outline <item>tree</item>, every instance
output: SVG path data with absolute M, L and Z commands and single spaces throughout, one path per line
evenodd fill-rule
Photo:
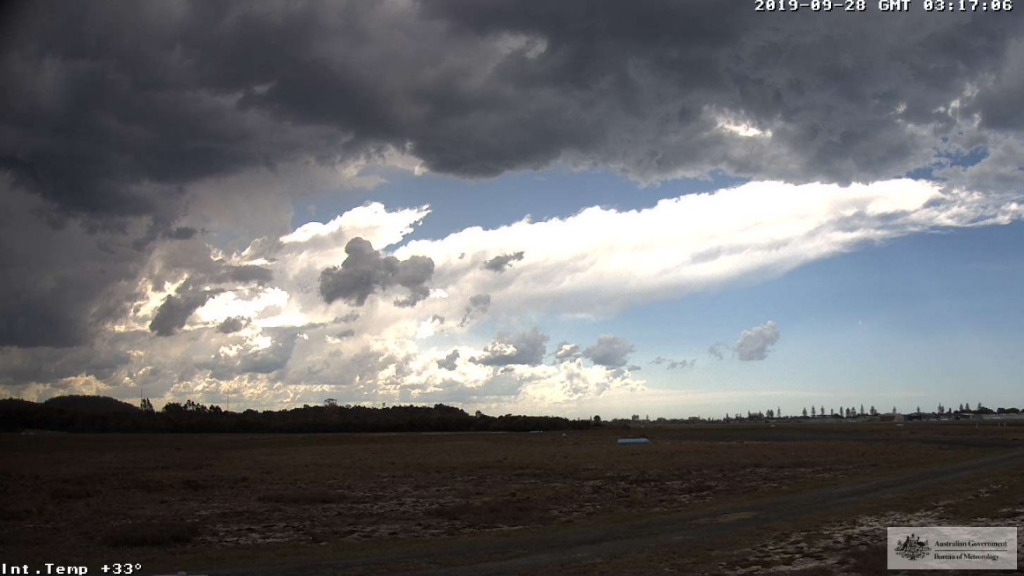
M 154 408 L 151 402 L 148 398 L 143 398 L 140 404 L 140 408 L 147 413 L 151 413 L 155 412 Z
M 811 410 L 811 416 L 814 417 L 815 417 L 817 412 L 816 407 L 812 405 Z
M 864 415 L 865 413 L 864 405 L 862 403 L 860 406 L 860 415 Z
M 808 413 L 806 407 L 804 407 L 802 411 L 802 415 L 805 419 L 808 415 Z
M 941 414 L 940 415 L 945 413 L 945 408 L 941 402 L 938 405 L 937 410 L 937 414 Z

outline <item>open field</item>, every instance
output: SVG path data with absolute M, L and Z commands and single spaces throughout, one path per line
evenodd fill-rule
M 531 434 L 195 435 L 78 435 L 43 433 L 0 436 L 0 490 L 0 558 L 8 564 L 66 563 L 96 567 L 105 562 L 142 562 L 145 574 L 178 571 L 243 574 L 518 573 L 603 573 L 804 571 L 815 574 L 885 570 L 885 526 L 944 524 L 1019 525 L 1024 513 L 1024 427 L 966 423 L 908 423 L 903 426 L 872 424 L 698 426 Z M 615 438 L 644 434 L 654 441 L 651 445 L 618 446 Z

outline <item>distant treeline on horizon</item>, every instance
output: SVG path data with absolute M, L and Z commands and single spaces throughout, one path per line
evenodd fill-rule
M 39 430 L 76 432 L 196 432 L 237 433 L 289 432 L 304 433 L 339 432 L 429 432 L 565 430 L 590 428 L 594 423 L 589 420 L 570 420 L 562 417 L 509 415 L 494 417 L 477 412 L 474 416 L 459 408 L 438 404 L 431 406 L 393 406 L 389 407 L 339 406 L 332 403 L 281 410 L 230 412 L 215 406 L 206 406 L 190 400 L 183 403 L 168 403 L 159 412 L 145 399 L 140 407 L 110 397 L 73 395 L 55 397 L 40 403 L 17 399 L 0 400 L 0 432 Z

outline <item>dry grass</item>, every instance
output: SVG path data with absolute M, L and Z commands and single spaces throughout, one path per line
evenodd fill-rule
M 274 435 L 0 435 L 0 450 L 5 456 L 0 475 L 5 498 L 0 507 L 0 557 L 20 562 L 78 562 L 129 546 L 141 560 L 153 563 L 190 558 L 260 561 L 260 554 L 303 559 L 325 547 L 354 554 L 379 547 L 428 545 L 442 538 L 467 538 L 514 529 L 534 531 L 655 514 L 672 513 L 872 477 L 984 455 L 985 449 L 913 443 L 910 438 L 947 437 L 958 432 L 965 438 L 1024 436 L 1020 429 L 916 427 L 705 427 L 645 430 L 653 445 L 619 446 L 614 443 L 620 432 L 608 430 L 538 434 Z M 886 442 L 844 441 L 840 437 L 853 431 L 873 434 Z M 97 536 L 96 526 L 111 526 Z
M 100 537 L 100 544 L 114 548 L 179 545 L 189 543 L 199 534 L 199 528 L 196 524 L 179 521 L 160 521 L 158 522 L 131 522 L 113 526 L 105 530 Z

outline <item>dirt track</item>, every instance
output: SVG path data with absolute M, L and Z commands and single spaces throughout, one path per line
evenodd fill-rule
M 809 516 L 883 500 L 914 490 L 937 486 L 960 479 L 990 474 L 1006 467 L 1024 463 L 1024 448 L 957 464 L 941 465 L 926 471 L 888 477 L 882 480 L 853 483 L 780 497 L 762 497 L 740 503 L 724 504 L 700 512 L 665 515 L 597 526 L 576 526 L 552 532 L 531 533 L 492 539 L 483 543 L 439 543 L 428 552 L 390 554 L 375 558 L 310 565 L 206 572 L 211 575 L 230 576 L 246 574 L 299 576 L 369 574 L 446 575 L 473 574 L 559 573 L 559 567 L 573 566 L 645 551 L 747 532 L 773 524 L 790 522 Z

